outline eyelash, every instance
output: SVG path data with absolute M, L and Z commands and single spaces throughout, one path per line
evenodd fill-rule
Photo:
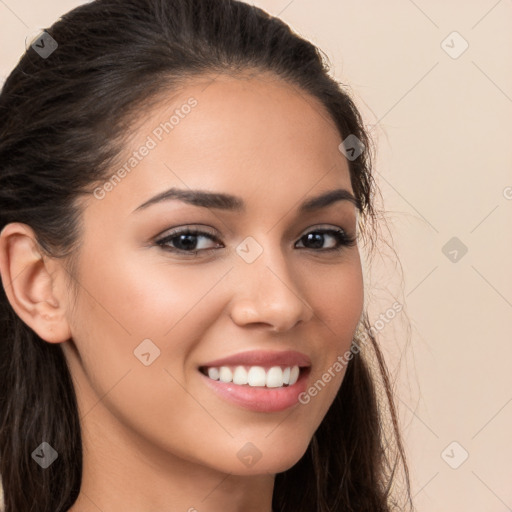
M 164 237 L 154 242 L 165 250 L 174 253 L 189 256 L 196 256 L 200 252 L 208 255 L 218 248 L 204 249 L 189 251 L 173 248 L 168 245 L 170 241 L 183 235 L 203 236 L 215 242 L 220 243 L 219 239 L 210 233 L 190 228 L 181 228 L 170 232 Z M 310 234 L 315 233 L 327 234 L 334 237 L 339 245 L 337 247 L 326 249 L 309 249 L 318 252 L 340 252 L 345 248 L 356 245 L 356 239 L 352 236 L 348 235 L 343 229 L 318 229 L 310 231 L 301 236 L 300 240 Z

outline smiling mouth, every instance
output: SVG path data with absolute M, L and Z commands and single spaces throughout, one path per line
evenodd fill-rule
M 238 386 L 243 386 L 267 388 L 279 388 L 288 387 L 294 385 L 301 374 L 308 370 L 308 367 L 290 366 L 274 366 L 270 367 L 237 365 L 237 366 L 204 367 L 199 367 L 199 371 L 211 379 L 226 383 L 232 383 Z

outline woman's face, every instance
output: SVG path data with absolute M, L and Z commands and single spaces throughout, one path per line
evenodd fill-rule
M 144 457 L 150 453 L 164 463 L 180 459 L 231 474 L 277 473 L 290 467 L 301 458 L 341 385 L 345 366 L 336 363 L 349 348 L 363 308 L 363 283 L 358 246 L 345 243 L 356 236 L 357 209 L 347 197 L 353 194 L 347 161 L 338 148 L 342 138 L 318 100 L 267 75 L 244 78 L 219 77 L 197 82 L 145 114 L 109 180 L 103 181 L 83 203 L 83 231 L 76 276 L 78 290 L 75 304 L 70 291 L 68 320 L 73 339 L 62 344 L 75 383 L 83 426 L 100 425 L 106 437 L 115 431 L 117 440 L 131 440 Z M 313 198 L 339 189 L 335 199 L 306 208 Z M 202 233 L 185 235 L 187 229 Z

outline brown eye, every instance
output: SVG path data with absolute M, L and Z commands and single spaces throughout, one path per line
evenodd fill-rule
M 212 234 L 202 231 L 186 228 L 188 229 L 177 230 L 170 232 L 164 237 L 156 241 L 156 244 L 169 251 L 179 253 L 184 253 L 192 255 L 195 255 L 199 252 L 209 252 L 219 246 L 218 239 Z M 204 247 L 205 243 L 199 243 L 198 239 L 208 239 L 217 243 L 215 247 Z
M 310 232 L 302 236 L 300 240 L 303 244 L 308 246 L 307 249 L 317 249 L 321 251 L 333 251 L 340 250 L 345 247 L 355 245 L 356 240 L 345 232 L 344 230 L 328 229 L 318 229 Z M 334 240 L 334 247 L 322 248 L 324 244 L 330 238 Z

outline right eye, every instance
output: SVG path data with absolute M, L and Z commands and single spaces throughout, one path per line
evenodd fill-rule
M 216 248 L 219 248 L 219 241 L 217 237 L 210 233 L 189 228 L 177 229 L 168 233 L 162 238 L 156 241 L 156 244 L 160 246 L 165 250 L 180 254 L 196 256 L 200 252 L 208 254 L 216 249 L 212 248 L 204 247 L 205 244 L 199 244 L 197 238 L 202 238 L 209 239 L 217 243 Z

